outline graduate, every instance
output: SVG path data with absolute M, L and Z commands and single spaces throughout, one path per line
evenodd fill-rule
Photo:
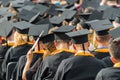
M 82 30 L 81 30 L 73 32 L 66 33 L 71 39 L 73 43 L 75 48 L 76 48 L 76 55 L 75 53 L 74 57 L 69 58 L 62 61 L 58 69 L 54 78 L 54 80 L 94 80 L 96 76 L 96 75 L 101 69 L 105 67 L 105 64 L 101 61 L 95 58 L 95 56 L 88 51 L 89 48 L 88 35 L 90 32 L 86 29 Z
M 100 20 L 90 23 L 91 24 L 91 28 L 95 31 L 96 35 L 95 36 L 95 40 L 97 44 L 98 45 L 96 49 L 92 51 L 92 54 L 94 54 L 96 58 L 101 59 L 105 57 L 110 56 L 109 53 L 108 47 L 110 39 L 111 39 L 111 35 L 107 32 L 111 29 L 110 28 L 114 27 L 113 26 L 110 22 L 109 20 Z
M 21 56 L 26 54 L 27 52 L 32 46 L 31 44 L 28 44 L 28 34 L 27 36 L 29 28 L 31 25 L 31 24 L 24 21 L 22 21 L 20 22 L 14 23 L 15 28 L 16 26 L 16 31 L 14 35 L 14 46 L 8 49 L 7 53 L 6 51 L 5 59 L 3 60 L 2 67 L 2 73 L 4 78 L 5 76 L 6 71 L 7 67 L 7 64 L 10 62 L 17 62 Z
M 117 17 L 116 18 L 113 22 L 113 25 L 116 29 L 116 27 L 120 27 L 120 17 L 119 16 Z
M 64 34 L 67 32 L 73 31 L 72 30 L 76 27 L 72 26 L 68 26 L 64 27 L 66 26 L 61 26 L 61 27 L 54 31 L 55 40 L 54 42 L 56 49 L 56 50 L 51 53 L 51 56 L 49 56 L 45 59 L 43 60 L 36 73 L 35 76 L 34 80 L 43 80 L 45 79 L 52 80 L 56 72 L 58 67 L 62 60 L 70 57 L 73 55 L 74 55 L 74 51 L 69 50 L 69 43 L 68 45 L 69 41 L 69 37 L 66 35 Z
M 120 55 L 119 51 L 120 47 L 120 38 L 119 34 L 120 32 L 120 28 L 117 28 L 115 29 L 111 31 L 110 30 L 110 34 L 112 34 L 113 40 L 111 40 L 111 42 L 109 46 L 109 49 L 111 57 L 114 61 L 115 65 L 114 63 L 114 66 L 107 68 L 101 70 L 97 75 L 95 80 L 119 80 L 120 78 L 119 74 L 120 72 Z
M 0 32 L 1 38 L 0 51 L 0 64 L 2 64 L 3 61 L 6 53 L 9 48 L 13 46 L 13 41 L 14 33 L 15 31 L 13 27 L 12 22 L 4 21 L 6 22 L 1 23 L 0 25 L 1 29 Z M 1 73 L 1 65 L 0 66 L 0 71 Z M 1 75 L 0 73 L 0 78 L 1 78 L 2 73 Z M 5 30 L 6 30 L 6 31 L 5 32 Z M 4 31 L 4 32 L 3 33 L 3 31 Z

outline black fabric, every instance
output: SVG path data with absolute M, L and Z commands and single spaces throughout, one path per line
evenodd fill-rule
M 109 52 L 98 52 L 94 50 L 95 51 L 90 52 L 93 54 L 94 54 L 95 57 L 99 59 L 101 59 L 105 57 L 110 56 Z M 95 49 L 98 50 L 100 49 Z
M 27 55 L 25 54 L 29 51 L 28 50 L 33 46 L 28 44 L 24 44 L 19 46 L 12 48 L 14 47 L 9 48 L 9 49 L 6 53 L 5 58 L 2 64 L 2 75 L 5 76 L 7 65 L 9 62 L 17 62 L 22 55 Z
M 120 72 L 120 66 L 119 68 L 115 68 L 111 67 L 110 68 L 106 68 L 101 70 L 97 75 L 96 79 L 94 80 L 120 80 L 120 74 L 119 76 Z
M 25 55 L 24 55 L 22 56 L 21 56 L 12 74 L 12 80 L 22 80 L 22 76 L 23 70 L 27 60 Z M 31 63 L 31 67 L 39 58 L 41 59 L 42 58 L 42 54 L 34 54 L 33 57 L 33 59 Z M 29 75 L 29 77 L 30 77 L 30 76 Z
M 34 76 L 37 71 L 38 68 L 42 61 L 42 58 L 39 58 L 31 68 L 26 72 L 26 76 L 27 80 L 34 80 Z
M 4 59 L 5 54 L 10 47 L 11 46 L 2 46 L 0 43 L 0 59 Z
M 55 55 L 47 57 L 45 60 L 43 60 L 36 73 L 35 76 L 34 80 L 52 80 L 56 72 L 58 67 L 62 60 L 70 57 L 74 54 L 72 53 L 63 51 L 63 52 L 58 53 Z
M 106 67 L 104 63 L 103 62 L 99 60 L 94 57 L 88 56 L 74 56 L 74 57 L 64 60 L 63 60 L 58 69 L 54 78 L 54 80 L 94 80 L 97 74 L 101 69 Z
M 102 59 L 102 61 L 104 61 L 107 67 L 111 67 L 115 64 L 111 61 L 110 56 L 108 56 Z

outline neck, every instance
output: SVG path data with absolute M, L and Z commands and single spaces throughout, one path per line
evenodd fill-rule
M 58 46 L 56 46 L 56 48 L 57 50 L 62 49 L 68 49 L 68 46 L 66 45 L 62 45 L 62 44 Z
M 110 44 L 108 43 L 98 43 L 98 46 L 103 46 L 104 47 L 105 46 L 106 47 Z

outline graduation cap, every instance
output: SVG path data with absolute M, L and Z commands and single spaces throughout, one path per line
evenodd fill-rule
M 20 8 L 16 9 L 20 12 L 21 12 L 23 8 L 24 9 L 30 11 L 34 8 L 34 5 L 27 5 L 25 6 L 24 6 Z
M 0 23 L 0 35 L 6 37 L 6 38 L 10 36 L 12 32 L 13 28 L 13 23 L 8 21 L 3 21 L 5 22 Z
M 51 5 L 48 10 L 47 13 L 48 14 L 53 16 L 58 15 L 58 11 L 55 9 L 58 8 L 54 5 Z
M 79 1 L 77 0 L 66 0 L 69 6 L 71 3 L 72 5 L 77 2 Z
M 75 30 L 75 26 L 62 26 L 60 27 L 54 31 L 52 32 L 54 32 L 55 40 L 60 40 L 69 41 L 71 39 L 64 33 L 71 32 L 74 28 Z
M 40 13 L 41 17 L 48 9 L 48 7 L 41 4 L 36 4 L 38 5 L 35 5 L 33 9 L 31 11 L 35 13 L 41 12 Z
M 34 20 L 38 19 L 39 14 L 41 13 L 39 12 L 40 13 L 36 13 L 23 9 L 22 10 L 19 14 L 19 18 L 26 21 L 31 22 L 36 21 Z
M 92 7 L 96 9 L 99 7 L 100 0 L 83 0 L 83 2 L 81 6 L 83 8 Z
M 103 18 L 106 19 L 114 20 L 117 16 L 118 15 L 120 15 L 120 9 L 115 7 L 111 7 L 109 8 L 108 8 L 104 11 Z
M 116 17 L 115 22 L 119 23 L 120 25 L 120 17 Z
M 111 34 L 113 39 L 115 39 L 119 37 L 120 37 L 120 27 L 118 27 L 114 29 L 109 31 L 109 34 Z
M 54 39 L 54 34 L 49 34 L 47 35 L 42 37 L 41 39 L 43 43 L 52 42 L 56 39 Z
M 13 8 L 15 9 L 20 8 L 24 6 L 24 4 L 18 1 L 13 1 L 9 2 L 11 3 Z
M 88 24 L 84 22 L 81 22 L 80 25 L 81 25 L 83 29 L 88 29 L 89 30 L 91 26 Z
M 9 5 L 11 0 L 0 0 L 0 1 L 3 5 L 4 6 L 8 6 Z
M 59 26 L 58 27 L 62 26 L 62 22 L 63 22 L 65 18 L 61 16 L 60 17 L 56 16 L 53 16 L 53 17 L 49 19 L 51 23 L 55 26 Z
M 22 21 L 14 23 L 14 27 L 15 27 L 18 33 L 24 34 L 28 34 L 29 28 L 33 25 L 30 23 L 25 21 Z
M 75 13 L 76 15 L 76 11 L 69 10 L 65 10 L 62 14 L 61 17 L 63 17 L 67 20 L 65 21 L 72 21 L 74 18 Z
M 71 39 L 74 44 L 82 44 L 86 42 L 88 42 L 88 34 L 90 34 L 90 31 L 86 29 L 82 29 L 84 30 L 80 30 L 73 32 L 66 33 L 66 35 L 68 35 Z
M 53 26 L 50 21 L 49 18 L 44 18 L 46 19 L 43 19 L 39 21 L 36 23 L 34 24 L 38 25 L 45 24 L 49 24 L 49 28 L 52 28 Z
M 42 36 L 44 36 L 48 34 L 49 26 L 49 24 L 43 24 L 39 25 L 34 25 L 31 27 L 30 28 L 28 34 L 28 35 L 36 37 L 38 37 L 40 33 L 44 30 L 44 32 Z
M 89 15 L 88 21 L 93 20 L 97 20 L 95 19 L 102 20 L 103 18 L 103 12 L 102 12 L 95 10 L 95 12 L 94 10 L 90 16 Z
M 107 5 L 103 5 L 98 7 L 98 11 L 103 11 L 107 9 L 108 8 L 109 8 L 111 7 Z
M 25 0 L 24 3 L 24 5 L 33 5 L 35 4 L 31 1 L 29 1 Z
M 79 15 L 81 19 L 82 19 L 86 21 L 90 18 L 88 17 L 93 13 L 80 13 Z
M 96 34 L 101 36 L 104 35 L 110 34 L 108 33 L 109 29 L 111 29 L 113 26 L 109 20 L 98 20 L 100 21 L 95 21 L 90 23 L 92 29 L 95 30 Z

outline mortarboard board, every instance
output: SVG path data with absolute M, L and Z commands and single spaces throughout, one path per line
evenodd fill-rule
M 116 17 L 115 19 L 115 23 L 116 22 L 120 24 L 120 17 Z
M 79 0 L 66 0 L 68 4 L 68 5 L 73 4 L 74 6 L 74 2 L 75 3 Z
M 98 20 L 102 20 L 103 16 L 103 12 L 100 12 L 96 10 L 95 11 L 94 10 L 90 16 L 89 15 L 88 21 L 98 19 Z
M 30 23 L 25 21 L 22 21 L 14 23 L 14 27 L 15 27 L 18 33 L 24 34 L 28 34 L 29 28 L 33 25 Z
M 66 35 L 68 35 L 71 39 L 74 44 L 82 44 L 86 42 L 88 42 L 88 34 L 90 34 L 90 31 L 86 29 L 82 29 L 84 30 L 80 30 L 73 32 L 66 33 Z
M 114 29 L 109 31 L 109 34 L 111 34 L 113 39 L 120 37 L 120 27 L 118 27 Z
M 43 24 L 39 25 L 34 25 L 31 27 L 30 28 L 28 34 L 28 35 L 36 37 L 38 37 L 40 33 L 44 30 L 44 32 L 42 36 L 44 36 L 48 34 L 49 26 L 49 24 Z
M 100 0 L 83 0 L 83 2 L 81 6 L 83 8 L 92 7 L 96 9 L 99 7 Z
M 75 24 L 72 25 L 76 25 L 81 21 L 79 19 L 75 18 L 71 21 Z
M 49 24 L 49 27 L 52 28 L 53 26 L 50 21 L 49 18 L 44 18 L 46 19 L 43 19 L 39 21 L 36 23 L 34 24 L 38 25 L 45 24 Z
M 48 7 L 41 4 L 36 4 L 38 5 L 35 5 L 31 11 L 35 13 L 41 12 L 40 13 L 41 17 L 48 9 Z
M 31 1 L 24 1 L 24 5 L 33 5 L 35 4 Z
M 118 16 L 116 15 L 120 15 L 120 9 L 115 7 L 112 7 L 108 8 L 104 11 L 103 16 L 104 19 L 108 19 L 113 20 Z
M 103 11 L 110 7 L 111 6 L 105 5 L 101 5 L 103 6 L 99 6 L 98 11 Z
M 60 27 L 54 31 L 53 30 L 54 34 L 55 40 L 60 40 L 69 41 L 71 39 L 64 33 L 71 32 L 74 28 L 75 30 L 75 26 L 62 26 Z
M 60 17 L 56 16 L 53 16 L 53 17 L 49 19 L 51 23 L 55 26 L 59 26 L 58 27 L 62 26 L 62 22 L 63 22 L 65 18 L 61 16 Z
M 0 0 L 0 3 L 4 4 L 2 5 L 4 6 L 8 6 L 9 5 L 11 0 Z
M 16 1 L 12 1 L 9 3 L 11 3 L 13 8 L 15 9 L 20 8 L 24 6 L 23 2 Z
M 58 11 L 55 9 L 58 8 L 54 5 L 51 5 L 48 10 L 47 13 L 47 14 L 55 16 L 56 15 L 58 15 Z
M 40 13 L 36 13 L 23 9 L 22 10 L 19 14 L 19 18 L 26 21 L 31 22 L 32 22 L 37 19 Z
M 113 26 L 109 20 L 97 20 L 99 21 L 95 21 L 90 23 L 92 29 L 95 30 L 96 34 L 100 36 L 110 34 L 108 33 L 109 29 L 111 29 Z
M 21 12 L 23 8 L 24 9 L 30 11 L 34 8 L 34 5 L 27 5 L 25 6 L 24 6 L 20 8 L 18 8 L 18 11 Z
M 3 21 L 5 22 L 0 23 L 0 35 L 6 37 L 6 38 L 10 36 L 12 32 L 13 27 L 13 23 L 8 21 Z
M 61 16 L 65 18 L 67 22 L 68 21 L 72 21 L 74 18 L 75 13 L 76 15 L 76 11 L 69 10 L 65 10 L 62 14 Z

